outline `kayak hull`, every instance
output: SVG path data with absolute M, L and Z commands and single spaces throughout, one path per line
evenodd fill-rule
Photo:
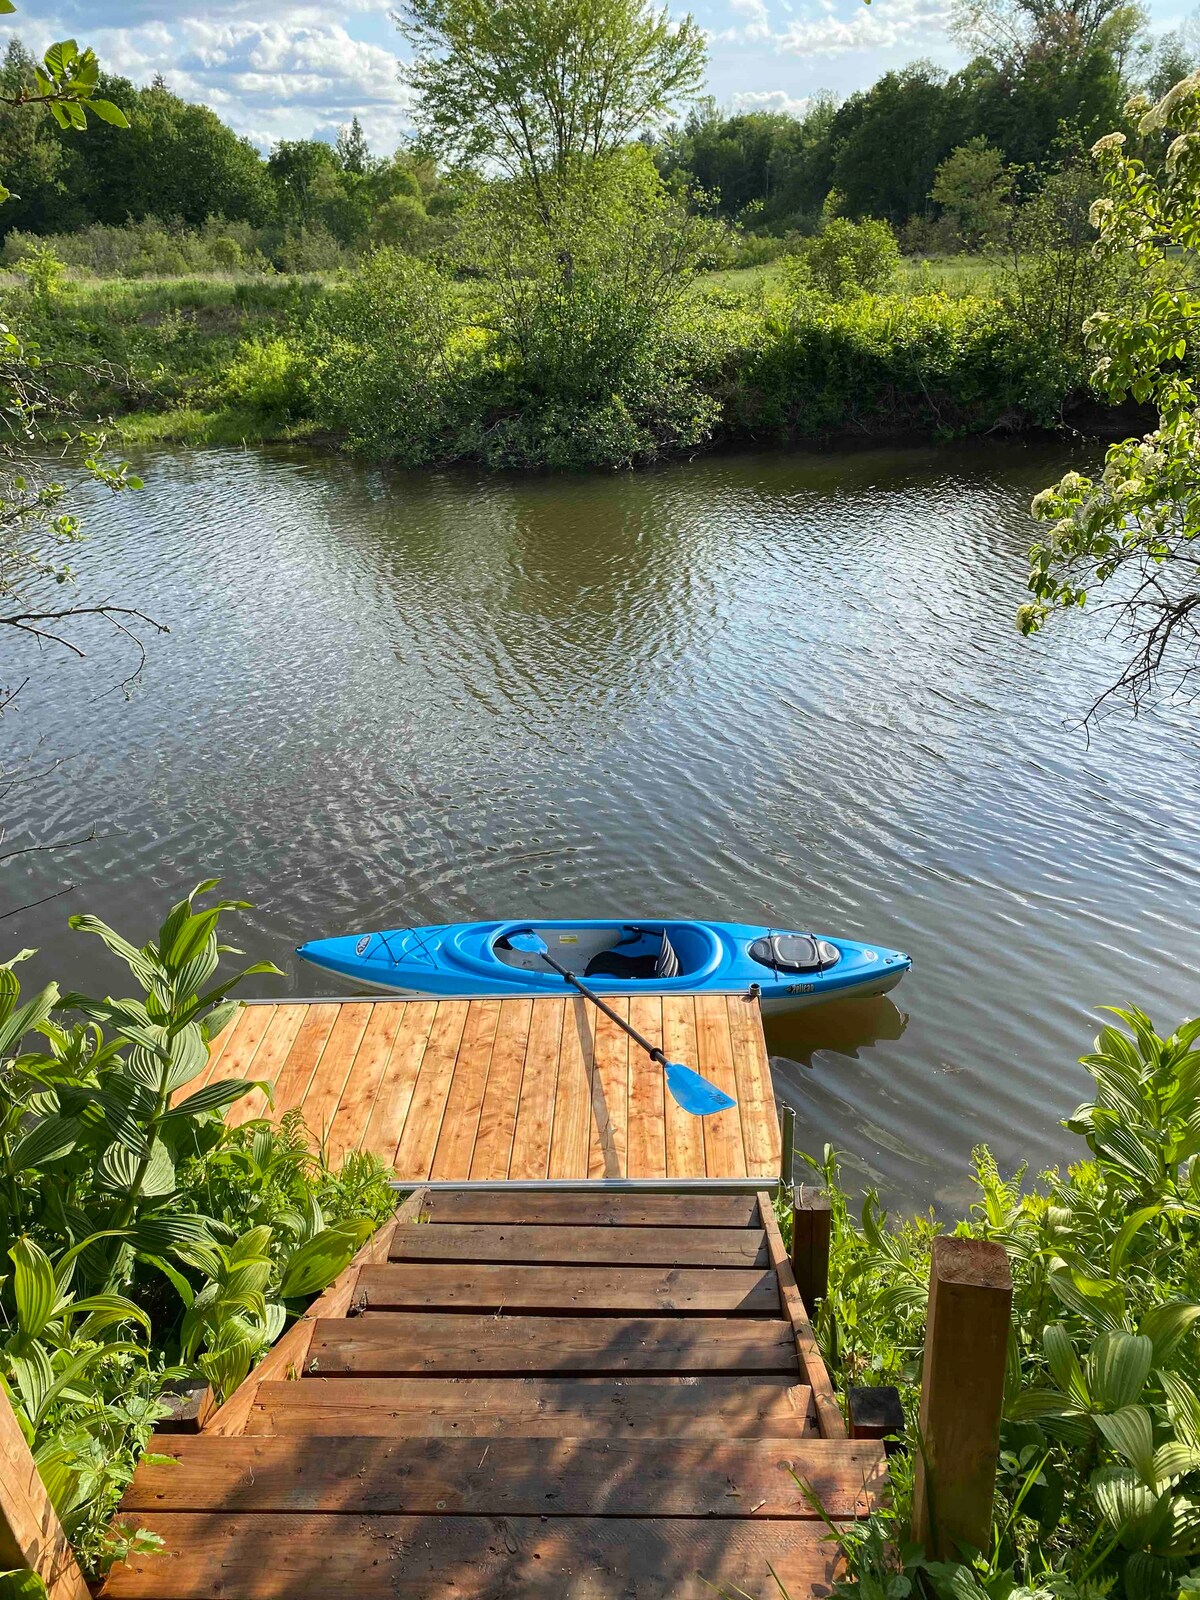
M 780 932 L 766 927 L 728 923 L 645 920 L 641 923 L 610 921 L 482 922 L 387 930 L 315 940 L 298 947 L 299 958 L 359 992 L 384 993 L 401 998 L 512 998 L 524 996 L 561 996 L 575 991 L 540 959 L 505 948 L 507 935 L 535 925 L 557 963 L 583 978 L 588 958 L 639 928 L 665 933 L 680 958 L 677 976 L 625 978 L 597 975 L 583 979 L 593 991 L 610 998 L 645 993 L 749 993 L 755 985 L 764 1014 L 792 1011 L 834 999 L 861 998 L 887 993 L 912 967 L 907 954 L 881 946 L 816 935 L 829 959 L 819 970 L 782 970 L 749 954 L 751 946 Z

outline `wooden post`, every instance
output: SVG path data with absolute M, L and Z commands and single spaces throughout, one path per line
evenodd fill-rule
M 788 1187 L 792 1186 L 793 1179 L 795 1140 L 795 1109 L 788 1105 L 783 1105 L 781 1112 L 781 1179 L 783 1184 Z
M 1011 1274 L 1005 1249 L 995 1242 L 940 1236 L 933 1243 L 913 1505 L 912 1537 L 937 1559 L 958 1558 L 960 1545 L 987 1551 L 991 1542 L 991 1525 L 1012 1292 Z
M 884 1440 L 888 1456 L 904 1450 L 905 1416 L 898 1388 L 891 1386 L 865 1387 L 853 1385 L 847 1389 L 847 1408 L 850 1437 L 857 1440 Z
M 42 1578 L 51 1600 L 90 1600 L 88 1586 L 46 1491 L 7 1395 L 0 1385 L 0 1570 L 30 1568 Z
M 798 1289 L 810 1313 L 815 1311 L 817 1302 L 827 1295 L 831 1233 L 831 1207 L 825 1191 L 801 1184 L 796 1186 L 793 1195 L 793 1228 L 791 1258 Z

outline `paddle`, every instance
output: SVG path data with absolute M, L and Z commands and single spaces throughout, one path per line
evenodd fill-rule
M 663 1068 L 667 1086 L 673 1098 L 686 1111 L 698 1117 L 733 1108 L 737 1102 L 693 1069 L 685 1065 L 668 1060 L 662 1050 L 654 1046 L 599 997 L 552 957 L 544 940 L 530 928 L 508 935 L 508 943 L 512 948 L 542 957 L 546 964 L 614 1022 Z

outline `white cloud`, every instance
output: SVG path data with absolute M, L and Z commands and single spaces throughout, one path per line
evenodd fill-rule
M 812 96 L 796 98 L 789 96 L 784 90 L 762 91 L 750 91 L 735 93 L 731 98 L 730 105 L 735 112 L 780 112 L 801 118 L 812 104 Z
M 326 11 L 303 2 L 266 7 L 258 0 L 226 0 L 199 11 L 195 0 L 124 0 L 118 26 L 88 26 L 78 14 L 74 0 L 59 0 L 58 6 L 22 16 L 24 38 L 39 50 L 53 39 L 75 31 L 95 48 L 103 66 L 142 83 L 161 72 L 172 91 L 206 104 L 263 149 L 278 140 L 324 134 L 358 115 L 373 149 L 390 153 L 410 125 L 408 93 L 398 79 L 398 50 L 353 35 L 347 25 L 376 22 L 365 14 L 386 12 L 388 0 L 345 0 Z
M 914 50 L 942 44 L 946 39 L 951 7 L 945 0 L 887 0 L 886 4 L 866 6 L 859 0 L 841 0 L 836 6 L 823 0 L 821 16 L 796 19 L 772 37 L 777 48 L 785 52 L 808 55 L 832 55 L 852 51 L 884 51 L 907 47 Z

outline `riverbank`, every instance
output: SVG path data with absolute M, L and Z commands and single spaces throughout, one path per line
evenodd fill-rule
M 547 338 L 513 342 L 490 331 L 487 286 L 438 282 L 428 270 L 405 262 L 389 279 L 386 267 L 355 279 L 305 277 L 68 281 L 41 295 L 9 288 L 10 311 L 38 343 L 51 388 L 128 447 L 160 443 L 213 446 L 313 439 L 341 442 L 371 456 L 417 466 L 465 459 L 493 467 L 631 466 L 712 449 L 850 440 L 944 439 L 984 433 L 1017 434 L 1066 426 L 1084 432 L 1124 431 L 1089 395 L 1079 339 L 1051 338 L 1045 325 L 1026 317 L 999 277 L 960 263 L 924 264 L 901 273 L 890 293 L 836 301 L 793 291 L 778 273 L 715 274 L 701 279 L 660 328 L 623 330 L 647 345 L 632 372 L 615 376 L 562 325 L 562 306 L 539 308 Z

